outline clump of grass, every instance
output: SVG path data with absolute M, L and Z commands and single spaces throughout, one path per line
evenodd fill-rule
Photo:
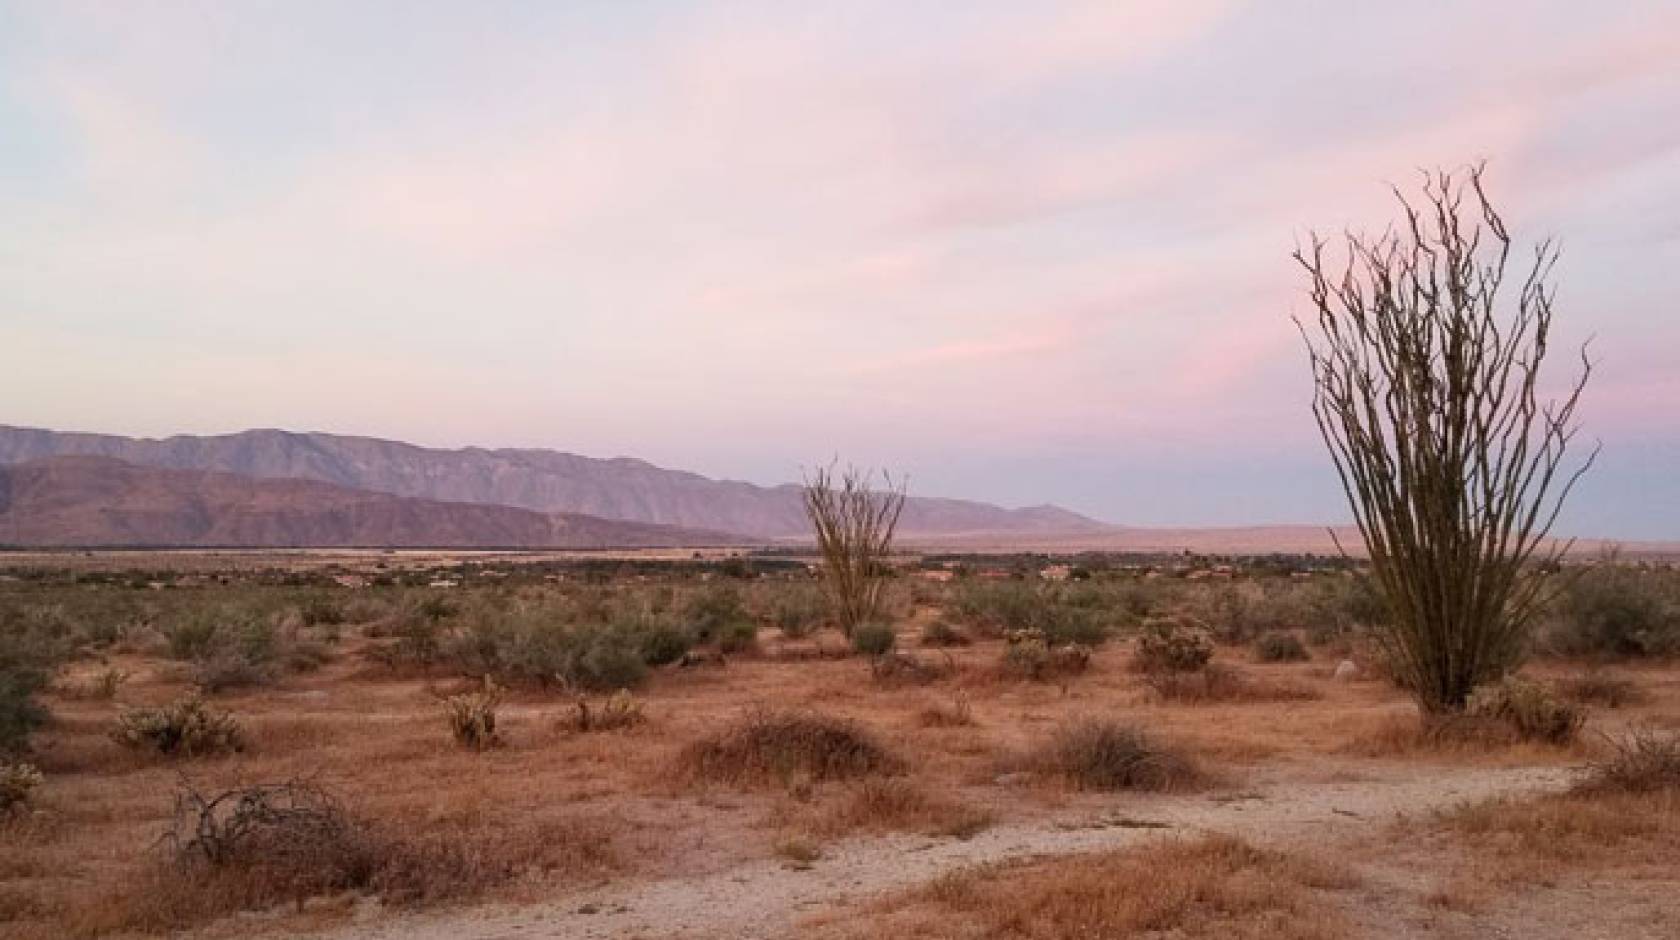
M 4 817 L 13 811 L 27 805 L 34 792 L 43 782 L 42 774 L 31 764 L 20 762 L 0 762 L 0 817 Z
M 1254 650 L 1257 661 L 1271 663 L 1294 662 L 1304 662 L 1310 660 L 1310 655 L 1300 639 L 1293 633 L 1275 631 L 1263 634 L 1255 641 Z
M 584 733 L 616 730 L 633 727 L 647 720 L 642 705 L 628 690 L 621 690 L 604 701 L 599 708 L 591 709 L 587 698 L 580 696 L 576 702 L 575 709 L 562 722 L 563 727 L 573 732 Z
M 878 622 L 861 623 L 853 628 L 850 639 L 853 650 L 861 655 L 874 656 L 882 656 L 893 649 L 897 641 L 896 633 L 890 624 Z
M 977 723 L 973 715 L 970 700 L 965 692 L 959 691 L 949 705 L 936 703 L 931 704 L 920 711 L 917 716 L 918 724 L 926 728 L 969 727 Z
M 1159 936 L 1188 937 L 1275 937 L 1290 940 L 1333 940 L 1351 935 L 1355 930 L 1315 893 L 1352 888 L 1357 883 L 1344 870 L 1297 856 L 1254 848 L 1236 837 L 1217 835 L 1193 840 L 1168 839 L 1134 849 L 973 868 L 948 874 L 887 904 L 933 906 L 952 936 L 1008 937 L 1041 940 L 1053 938 Z
M 1582 792 L 1651 793 L 1665 791 L 1680 791 L 1680 737 L 1647 729 L 1638 729 L 1613 742 L 1614 752 L 1610 758 L 1594 765 L 1588 778 L 1577 789 Z
M 241 751 L 245 745 L 243 730 L 234 716 L 211 708 L 195 693 L 167 705 L 129 709 L 118 718 L 118 726 L 112 733 L 113 740 L 126 747 L 151 750 L 162 755 L 191 757 Z
M 445 712 L 453 738 L 461 746 L 481 750 L 498 744 L 497 714 L 501 699 L 500 694 L 491 683 L 486 682 L 484 690 L 450 696 L 443 701 Z
M 969 838 L 990 826 L 995 819 L 990 813 L 974 808 L 942 795 L 937 795 L 903 777 L 870 777 L 859 780 L 845 789 L 839 802 L 829 807 L 814 823 L 813 832 L 819 836 L 833 837 L 860 831 L 911 831 L 962 838 Z
M 1205 776 L 1190 759 L 1175 749 L 1161 744 L 1137 727 L 1106 719 L 1087 718 L 1062 726 L 1048 741 L 1025 758 L 1026 767 L 1040 773 L 1059 777 L 1080 789 L 1166 791 L 1189 789 L 1204 782 Z
M 1564 694 L 1574 702 L 1586 705 L 1597 705 L 1613 709 L 1640 702 L 1645 698 L 1644 692 L 1633 680 L 1615 673 L 1596 669 L 1562 681 L 1561 687 Z
M 1513 676 L 1508 676 L 1498 682 L 1478 688 L 1469 699 L 1465 714 L 1470 718 L 1502 722 L 1510 727 L 1520 739 L 1564 745 L 1574 739 L 1585 721 L 1585 714 L 1578 706 L 1560 699 L 1539 683 Z
M 1155 618 L 1146 622 L 1138 635 L 1131 664 L 1136 671 L 1148 673 L 1199 671 L 1208 664 L 1214 654 L 1214 644 L 1206 631 L 1180 618 Z
M 925 625 L 921 633 L 921 645 L 932 647 L 957 647 L 970 645 L 971 641 L 967 634 L 945 620 L 935 620 Z
M 901 772 L 904 763 L 879 743 L 873 734 L 851 721 L 811 711 L 758 709 L 747 712 L 730 726 L 688 745 L 680 755 L 679 765 L 689 778 L 738 784 L 771 781 L 786 782 L 798 777 L 816 781 L 847 779 L 876 774 Z

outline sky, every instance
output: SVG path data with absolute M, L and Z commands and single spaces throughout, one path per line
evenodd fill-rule
M 373 435 L 430 445 L 551 447 L 594 456 L 628 455 L 721 477 L 776 484 L 834 456 L 909 473 L 913 491 L 1023 505 L 1053 502 L 1118 524 L 1201 525 L 1338 521 L 1348 515 L 1309 411 L 1310 379 L 1294 316 L 1309 312 L 1291 249 L 1309 232 L 1383 227 L 1395 214 L 1389 184 L 1414 185 L 1420 168 L 1487 160 L 1488 186 L 1520 243 L 1555 236 L 1562 244 L 1552 380 L 1570 379 L 1573 347 L 1589 339 L 1597 369 L 1582 406 L 1585 441 L 1604 448 L 1562 519 L 1562 531 L 1627 539 L 1680 538 L 1680 104 L 1680 4 L 1670 2 L 1309 2 L 1290 0 L 1058 3 L 247 2 L 0 2 L 0 423 L 147 436 L 271 427 Z

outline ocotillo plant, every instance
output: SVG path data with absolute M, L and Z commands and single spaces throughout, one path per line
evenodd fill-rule
M 882 619 L 888 570 L 887 560 L 906 494 L 905 482 L 883 472 L 883 486 L 874 489 L 872 473 L 848 467 L 838 478 L 832 465 L 806 475 L 803 500 L 823 561 L 821 575 L 840 627 L 848 639 L 857 625 Z
M 1459 711 L 1474 687 L 1507 673 L 1521 661 L 1535 615 L 1548 597 L 1546 570 L 1567 549 L 1547 536 L 1568 493 L 1596 456 L 1596 449 L 1573 472 L 1565 468 L 1566 453 L 1577 432 L 1575 410 L 1592 368 L 1583 348 L 1581 372 L 1559 400 L 1543 400 L 1540 381 L 1553 325 L 1555 244 L 1538 243 L 1511 298 L 1506 275 L 1513 239 L 1484 192 L 1482 166 L 1457 175 L 1444 170 L 1426 174 L 1417 207 L 1396 189 L 1404 220 L 1378 237 L 1347 234 L 1339 262 L 1326 259 L 1326 241 L 1315 235 L 1293 255 L 1306 271 L 1315 318 L 1303 328 L 1315 385 L 1313 410 L 1369 552 L 1372 573 L 1389 610 L 1380 633 L 1393 667 L 1427 713 Z

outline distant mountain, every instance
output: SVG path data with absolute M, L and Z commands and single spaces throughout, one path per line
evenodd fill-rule
M 307 480 L 259 479 L 225 473 L 140 466 L 105 457 L 59 457 L 0 467 L 0 546 L 192 547 L 606 548 L 744 544 L 739 536 L 565 513 L 541 513 L 524 509 L 393 496 Z
M 632 458 L 597 459 L 549 450 L 430 449 L 393 441 L 315 433 L 257 430 L 218 436 L 178 436 L 160 440 L 58 432 L 0 426 L 0 464 L 71 455 L 107 456 L 140 465 L 225 472 L 254 477 L 316 480 L 352 488 L 428 499 L 518 507 L 541 512 L 582 513 L 610 519 L 740 533 L 762 538 L 798 536 L 808 533 L 798 486 L 764 487 L 666 469 Z M 1102 533 L 1112 527 L 1060 508 L 1044 506 L 1013 510 L 965 500 L 911 497 L 900 525 L 905 536 L 1062 535 Z

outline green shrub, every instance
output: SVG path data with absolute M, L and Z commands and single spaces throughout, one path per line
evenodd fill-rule
M 1294 634 L 1282 632 L 1270 632 L 1261 635 L 1255 642 L 1254 650 L 1256 658 L 1262 662 L 1274 663 L 1307 661 L 1311 658 L 1305 647 Z
M 862 655 L 881 656 L 892 650 L 896 644 L 896 633 L 891 625 L 882 623 L 862 623 L 854 627 L 851 637 L 851 644 L 854 651 Z
M 1608 562 L 1588 570 L 1560 575 L 1569 579 L 1545 633 L 1546 645 L 1560 654 L 1621 658 L 1659 656 L 1680 653 L 1680 605 L 1676 599 L 1676 582 L 1674 574 L 1641 570 Z
M 112 737 L 118 743 L 131 748 L 153 750 L 165 756 L 197 756 L 244 750 L 243 730 L 232 716 L 209 708 L 198 695 L 190 695 L 171 704 L 154 708 L 134 708 L 121 715 Z
M 0 756 L 20 752 L 25 748 L 29 734 L 45 720 L 46 714 L 35 698 L 47 685 L 66 652 L 65 637 L 61 626 L 28 610 L 0 607 Z
M 810 635 L 822 624 L 826 611 L 826 603 L 820 591 L 810 586 L 798 585 L 779 588 L 770 607 L 770 620 L 789 638 L 800 638 Z
M 724 585 L 707 588 L 694 595 L 687 604 L 684 613 L 692 634 L 697 642 L 703 644 L 713 642 L 722 631 L 732 625 L 752 619 L 745 607 L 740 591 L 733 586 Z
M 571 682 L 583 688 L 610 691 L 634 687 L 645 679 L 649 668 L 640 654 L 625 636 L 601 632 L 589 639 L 583 649 L 570 663 L 565 675 Z
M 726 624 L 717 630 L 715 636 L 718 647 L 723 653 L 739 653 L 748 651 L 756 646 L 758 630 L 757 624 L 749 620 L 740 620 Z
M 1213 655 L 1214 645 L 1207 633 L 1195 625 L 1178 618 L 1159 618 L 1146 622 L 1138 637 L 1133 656 L 1133 668 L 1143 672 L 1193 672 L 1205 667 Z
M 1466 714 L 1471 718 L 1501 722 L 1509 726 L 1522 740 L 1537 740 L 1555 744 L 1566 743 L 1574 739 L 1585 720 L 1585 714 L 1578 706 L 1560 699 L 1540 684 L 1514 676 L 1508 676 L 1501 681 L 1480 687 L 1473 692 L 1467 703 Z
M 640 630 L 638 639 L 640 655 L 645 663 L 652 666 L 665 665 L 679 661 L 692 647 L 692 638 L 688 632 L 670 624 L 655 624 Z

